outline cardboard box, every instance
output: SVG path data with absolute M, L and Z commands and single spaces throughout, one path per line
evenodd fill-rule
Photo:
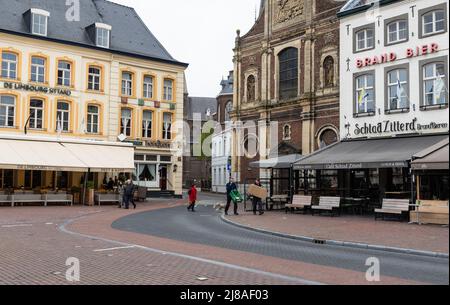
M 261 198 L 264 202 L 268 196 L 268 192 L 265 188 L 259 187 L 253 184 L 254 185 L 250 185 L 249 188 L 248 193 L 253 196 L 254 196 Z

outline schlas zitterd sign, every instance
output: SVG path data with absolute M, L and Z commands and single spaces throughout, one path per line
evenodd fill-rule
M 398 121 L 392 121 L 388 120 L 383 122 L 375 123 L 377 124 L 364 123 L 363 125 L 359 124 L 355 124 L 355 128 L 354 132 L 356 136 L 375 135 L 389 134 L 396 133 L 411 133 L 424 131 L 437 130 L 441 129 L 443 130 L 448 129 L 449 125 L 448 123 L 439 123 L 433 122 L 425 124 L 419 123 L 417 118 L 412 121 L 413 122 L 406 123 Z
M 380 55 L 361 59 L 356 59 L 356 64 L 357 68 L 362 68 L 396 61 L 398 58 L 397 54 L 393 52 L 381 54 Z M 413 48 L 407 48 L 405 52 L 405 58 L 411 58 L 436 53 L 439 51 L 439 45 L 436 43 L 431 43 L 433 44 L 420 46 Z
M 71 90 L 59 88 L 51 88 L 43 86 L 32 85 L 19 83 L 8 82 L 4 82 L 4 88 L 7 89 L 16 90 L 20 90 L 34 92 L 48 94 L 71 96 L 72 94 Z

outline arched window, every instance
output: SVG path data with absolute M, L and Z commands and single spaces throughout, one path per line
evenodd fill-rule
M 69 132 L 70 126 L 70 103 L 63 101 L 58 101 L 57 104 L 57 115 L 56 119 L 57 119 L 56 123 L 57 131 L 65 132 Z
M 324 61 L 323 65 L 324 75 L 324 83 L 325 87 L 330 87 L 334 86 L 334 76 L 335 78 L 334 71 L 334 60 L 332 56 L 327 56 Z
M 5 127 L 14 127 L 15 125 L 16 100 L 17 99 L 13 96 L 5 95 L 0 95 L 0 128 Z
M 249 75 L 247 79 L 247 100 L 248 102 L 255 101 L 256 93 L 256 80 L 254 76 L 253 75 Z
M 100 112 L 99 107 L 95 105 L 88 105 L 87 116 L 87 133 L 92 134 L 98 134 L 99 132 L 99 122 L 100 116 L 99 118 Z
M 279 53 L 279 93 L 280 99 L 286 99 L 296 97 L 298 94 L 298 49 L 294 48 L 288 48 Z
M 283 140 L 290 140 L 291 138 L 291 126 L 289 125 L 285 125 L 283 128 Z
M 230 121 L 231 117 L 230 114 L 233 108 L 232 102 L 230 101 L 228 101 L 225 106 L 225 121 Z
M 338 138 L 336 133 L 333 129 L 327 128 L 320 134 L 319 142 L 320 144 L 320 148 L 323 148 L 328 146 L 338 141 Z

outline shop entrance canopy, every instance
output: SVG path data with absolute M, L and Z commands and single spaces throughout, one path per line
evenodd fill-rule
M 308 156 L 294 164 L 294 170 L 307 170 L 311 169 L 322 170 L 351 169 L 388 168 L 400 168 L 409 167 L 410 162 L 415 154 L 444 140 L 449 135 L 432 135 L 430 136 L 416 136 L 369 139 L 345 140 L 318 151 Z
M 302 158 L 302 155 L 297 154 L 293 154 L 291 155 L 287 155 L 260 161 L 250 163 L 250 167 L 254 168 L 269 169 L 290 169 L 292 164 L 298 161 Z
M 415 170 L 449 170 L 449 138 L 445 139 L 445 140 L 415 155 L 414 158 L 415 159 L 412 163 L 412 168 Z
M 134 171 L 134 147 L 130 145 L 126 144 L 86 141 L 72 141 L 68 140 L 60 141 L 45 138 L 45 139 L 30 138 L 26 137 L 20 138 L 10 138 L 0 137 L 0 169 L 56 171 L 87 172 L 89 168 L 93 172 L 130 172 Z

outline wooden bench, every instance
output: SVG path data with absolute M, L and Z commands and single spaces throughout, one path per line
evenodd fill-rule
M 95 194 L 95 204 L 96 202 L 99 206 L 103 203 L 110 203 L 119 204 L 120 202 L 120 198 L 119 200 L 120 195 L 118 194 L 103 194 L 97 193 L 99 194 Z
M 312 214 L 314 217 L 315 211 L 318 211 L 320 215 L 323 211 L 328 212 L 334 217 L 336 210 L 339 216 L 341 213 L 340 205 L 341 201 L 341 197 L 320 197 L 319 201 L 319 205 L 313 206 L 312 207 Z
M 11 196 L 12 195 L 6 195 L 0 194 L 0 204 L 7 204 L 13 206 L 13 202 Z
M 37 203 L 46 205 L 45 195 L 37 194 L 15 194 L 11 196 L 12 202 L 12 207 L 16 205 L 18 203 L 24 204 L 33 203 Z
M 291 204 L 286 204 L 285 209 L 286 207 L 286 213 L 288 213 L 288 211 L 295 212 L 295 210 L 303 210 L 304 214 L 306 214 L 308 208 L 311 208 L 312 202 L 312 196 L 311 196 L 294 195 L 293 200 Z
M 376 220 L 381 217 L 384 221 L 386 215 L 392 215 L 397 216 L 401 219 L 404 213 L 408 213 L 410 208 L 410 200 L 408 199 L 383 199 L 382 209 L 375 209 L 375 220 Z
M 276 206 L 281 209 L 289 202 L 289 196 L 287 195 L 273 195 L 272 197 L 268 197 L 266 201 L 266 206 L 269 207 L 270 204 L 270 211 L 274 209 L 274 206 Z M 269 208 L 267 208 L 268 209 L 269 211 Z
M 65 194 L 46 194 L 45 197 L 46 205 L 48 205 L 50 203 L 62 203 L 67 204 L 73 206 L 73 195 Z

